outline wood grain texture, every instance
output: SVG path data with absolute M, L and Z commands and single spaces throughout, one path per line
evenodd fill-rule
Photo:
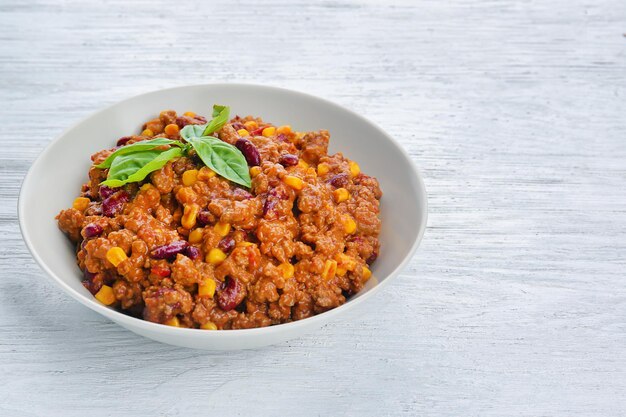
M 2 0 L 0 7 L 0 174 L 0 416 L 328 416 L 605 416 L 626 414 L 626 37 L 626 3 L 622 0 L 474 0 L 379 2 L 370 1 L 172 2 L 158 0 L 38 1 Z M 77 304 L 46 280 L 21 241 L 16 216 L 16 204 L 21 178 L 43 147 L 63 129 L 96 110 L 134 94 L 170 86 L 223 81 L 251 82 L 292 88 L 323 96 L 349 107 L 379 123 L 406 147 L 424 175 L 430 202 L 429 226 L 418 254 L 403 274 L 379 296 L 317 333 L 280 345 L 254 351 L 209 353 L 167 346 L 136 336 Z

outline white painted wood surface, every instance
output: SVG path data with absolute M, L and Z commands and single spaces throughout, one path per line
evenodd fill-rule
M 626 37 L 626 3 L 622 0 L 474 0 L 381 2 L 365 1 L 221 2 L 1 0 L 0 5 L 0 187 L 0 416 L 362 416 L 605 416 L 626 414 Z M 43 147 L 67 126 L 106 105 L 135 94 L 169 86 L 224 81 L 252 82 L 293 88 L 323 96 L 358 111 L 383 126 L 407 148 L 424 175 L 430 198 L 429 227 L 417 256 L 402 276 L 366 306 L 315 334 L 277 346 L 252 351 L 208 353 L 161 345 L 128 332 L 72 301 L 45 278 L 22 243 L 16 219 L 16 201 L 22 176 Z

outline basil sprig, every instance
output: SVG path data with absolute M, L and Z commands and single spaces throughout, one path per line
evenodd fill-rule
M 213 118 L 209 123 L 202 125 L 186 125 L 180 132 L 181 137 L 187 141 L 193 137 L 206 137 L 218 130 L 228 121 L 229 115 L 229 106 L 213 105 Z
M 190 137 L 188 141 L 205 165 L 223 177 L 238 184 L 250 187 L 251 183 L 248 166 L 245 158 L 239 149 L 212 136 L 205 136 L 201 137 Z
M 249 188 L 251 184 L 248 167 L 245 158 L 239 149 L 210 135 L 221 128 L 229 119 L 229 106 L 213 105 L 213 119 L 205 125 L 187 125 L 180 131 L 180 135 L 187 143 L 164 138 L 159 138 L 137 142 L 120 148 L 95 167 L 102 169 L 109 169 L 106 180 L 100 184 L 112 187 L 119 187 L 128 183 L 142 181 L 151 173 L 163 167 L 168 161 L 187 154 L 192 148 L 208 167 L 224 178 Z

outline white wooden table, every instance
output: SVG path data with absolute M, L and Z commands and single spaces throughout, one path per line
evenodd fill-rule
M 626 3 L 622 0 L 553 0 L 549 1 L 419 0 L 396 3 L 367 1 L 275 1 L 263 5 L 250 1 L 223 2 L 142 0 L 54 1 L 1 0 L 0 11 L 0 275 L 0 415 L 9 417 L 52 416 L 418 416 L 561 416 L 622 415 L 626 412 L 626 42 Z M 293 88 L 328 98 L 370 117 L 404 144 L 424 175 L 430 202 L 429 226 L 418 254 L 401 277 L 369 303 L 317 333 L 273 347 L 251 351 L 209 353 L 167 346 L 136 336 L 72 301 L 45 278 L 23 245 L 16 220 L 16 200 L 23 175 L 42 148 L 64 128 L 100 108 L 135 94 L 169 86 L 226 81 L 251 82 Z

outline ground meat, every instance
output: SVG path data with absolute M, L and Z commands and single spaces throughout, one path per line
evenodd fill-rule
M 225 142 L 230 143 L 228 144 L 234 145 L 240 137 L 237 132 L 233 127 L 231 124 L 226 124 L 226 125 L 222 127 L 218 133 L 218 137 Z
M 156 118 L 147 122 L 143 125 L 143 129 L 146 130 L 146 129 L 150 131 L 154 134 L 158 134 L 162 133 L 165 126 L 163 122 L 160 118 Z
M 56 219 L 58 220 L 59 228 L 66 233 L 72 242 L 78 242 L 81 237 L 80 233 L 83 226 L 84 221 L 85 217 L 81 212 L 73 208 L 69 208 L 71 209 L 63 210 L 57 215 Z
M 301 156 L 307 163 L 317 163 L 321 157 L 326 155 L 327 153 L 330 135 L 329 135 L 328 131 L 323 130 L 316 132 L 310 132 L 304 135 L 300 143 Z
M 184 255 L 178 254 L 171 268 L 171 275 L 173 280 L 177 283 L 187 287 L 200 282 L 201 276 L 191 259 Z
M 360 291 L 370 275 L 369 266 L 377 259 L 380 249 L 378 235 L 380 231 L 379 202 L 382 194 L 377 180 L 353 169 L 354 163 L 341 154 L 327 155 L 330 134 L 326 131 L 301 133 L 284 126 L 266 130 L 273 125 L 251 116 L 234 118 L 215 134 L 226 143 L 235 144 L 244 134 L 260 155 L 260 165 L 251 170 L 252 186 L 248 190 L 211 172 L 193 152 L 169 162 L 142 181 L 113 189 L 99 184 L 107 178 L 108 170 L 95 167 L 118 148 L 154 137 L 165 137 L 164 127 L 174 123 L 180 128 L 190 124 L 205 124 L 205 117 L 190 113 L 180 116 L 173 110 L 165 110 L 142 127 L 151 131 L 115 139 L 117 147 L 94 153 L 88 179 L 81 189 L 80 200 L 57 216 L 59 227 L 77 247 L 77 263 L 84 274 L 83 285 L 100 300 L 105 300 L 130 315 L 154 322 L 193 328 L 241 329 L 273 325 L 303 319 L 339 306 L 351 295 Z M 182 221 L 192 206 L 197 211 L 192 226 Z M 345 188 L 347 199 L 337 200 L 337 188 Z M 100 297 L 102 291 L 112 291 L 113 299 Z M 188 171 L 195 181 L 182 180 Z M 171 140 L 180 138 L 169 129 Z
M 119 280 L 115 281 L 113 285 L 113 289 L 116 299 L 120 301 L 122 309 L 129 309 L 134 306 L 143 304 L 142 293 L 142 289 L 140 283 L 130 283 L 124 280 Z
M 159 118 L 159 119 L 164 126 L 166 126 L 170 124 L 174 124 L 176 123 L 177 115 L 175 111 L 171 110 L 165 110 L 160 113 Z
M 236 201 L 224 199 L 217 199 L 210 202 L 208 206 L 209 211 L 217 217 L 222 222 L 231 224 L 242 229 L 251 229 L 261 215 L 262 211 L 262 206 L 259 199 L 253 199 L 242 201 Z
M 160 323 L 164 323 L 177 315 L 191 312 L 193 305 L 192 296 L 179 285 L 177 283 L 173 288 L 152 286 L 148 287 L 142 294 L 145 304 L 143 316 L 146 320 Z
M 175 184 L 174 179 L 174 175 L 172 165 L 171 163 L 168 163 L 160 169 L 156 171 L 151 174 L 151 180 L 152 184 L 156 187 L 161 194 L 166 194 L 172 191 Z

